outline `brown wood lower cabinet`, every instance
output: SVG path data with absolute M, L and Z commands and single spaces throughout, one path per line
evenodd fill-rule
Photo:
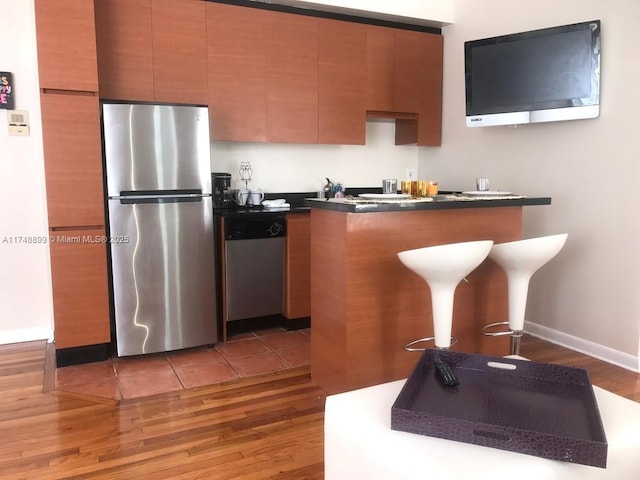
M 287 215 L 287 228 L 285 266 L 285 316 L 289 319 L 307 318 L 311 315 L 310 295 L 310 215 L 305 213 Z
M 50 231 L 50 247 L 56 350 L 110 343 L 110 332 L 106 247 L 104 227 L 92 229 L 64 229 Z

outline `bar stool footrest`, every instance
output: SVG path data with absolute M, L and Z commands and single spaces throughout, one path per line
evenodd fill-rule
M 426 337 L 424 338 L 416 339 L 404 345 L 403 350 L 411 352 L 420 351 L 424 351 L 428 349 L 428 347 L 420 348 L 415 348 L 414 345 L 424 342 L 435 341 L 435 337 Z M 457 344 L 457 339 L 451 336 L 451 341 L 450 346 Z M 439 347 L 435 346 L 435 348 L 447 349 L 451 347 Z
M 509 335 L 513 337 L 522 337 L 523 333 L 523 330 L 516 331 L 511 329 L 498 331 L 489 331 L 489 329 L 504 326 L 508 326 L 510 322 L 497 322 L 486 325 L 482 328 L 481 333 L 486 336 L 500 336 Z

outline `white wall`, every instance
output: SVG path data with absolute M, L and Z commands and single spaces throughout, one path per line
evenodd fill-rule
M 638 218 L 640 167 L 637 111 L 640 104 L 640 57 L 637 52 L 637 20 L 640 16 L 640 1 L 626 0 L 605 3 L 598 0 L 540 0 L 533 2 L 506 0 L 457 0 L 455 24 L 444 28 L 444 86 L 443 147 L 420 149 L 418 175 L 439 179 L 442 188 L 473 189 L 475 176 L 490 176 L 492 187 L 526 194 L 552 196 L 551 206 L 525 207 L 523 230 L 525 238 L 568 231 L 568 242 L 558 256 L 540 270 L 532 279 L 527 315 L 531 330 L 631 368 L 638 369 L 640 329 L 640 297 L 639 293 L 640 250 L 637 246 L 640 229 Z M 598 119 L 521 126 L 517 127 L 467 128 L 465 124 L 463 43 L 467 40 L 601 18 L 602 24 L 602 52 L 601 113 Z
M 0 71 L 12 71 L 15 90 L 15 109 L 28 111 L 31 124 L 31 135 L 27 137 L 9 136 L 7 126 L 7 110 L 0 110 L 0 344 L 51 337 L 52 325 L 51 287 L 48 244 L 44 243 L 36 244 L 27 243 L 19 237 L 47 238 L 47 226 L 43 155 L 42 144 L 33 1 L 0 0 L 0 44 L 2 48 L 0 59 Z
M 453 23 L 454 19 L 454 0 L 397 0 L 393 1 L 383 0 L 272 0 L 271 3 L 328 11 L 380 19 L 433 26 L 440 26 Z
M 250 187 L 258 187 L 267 192 L 311 192 L 321 190 L 328 176 L 334 183 L 342 182 L 346 187 L 381 187 L 381 178 L 405 178 L 407 168 L 416 169 L 419 149 L 415 146 L 394 146 L 395 124 L 389 121 L 367 121 L 366 146 L 343 145 L 254 144 L 250 143 L 212 142 L 212 171 L 232 173 L 232 187 L 237 188 L 244 185 L 240 180 L 238 173 L 241 161 L 250 161 L 253 173 Z

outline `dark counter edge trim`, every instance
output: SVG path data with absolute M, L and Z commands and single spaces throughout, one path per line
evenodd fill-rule
M 455 201 L 438 201 L 399 205 L 387 203 L 369 204 L 352 204 L 323 201 L 311 200 L 306 203 L 309 207 L 351 213 L 370 213 L 393 212 L 438 210 L 445 209 L 480 208 L 512 207 L 515 206 L 528 206 L 551 205 L 551 197 L 530 197 L 532 198 L 510 199 Z
M 257 8 L 261 9 L 301 15 L 358 23 L 409 30 L 441 35 L 442 32 L 440 28 L 405 23 L 352 15 L 323 11 L 291 6 L 260 2 L 245 0 L 204 0 L 213 3 L 218 3 L 251 8 Z

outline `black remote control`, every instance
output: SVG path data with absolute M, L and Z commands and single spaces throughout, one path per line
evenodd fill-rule
M 458 380 L 449 364 L 441 360 L 435 360 L 434 364 L 437 374 L 441 381 L 445 386 L 450 387 L 456 386 L 459 384 L 459 380 Z

